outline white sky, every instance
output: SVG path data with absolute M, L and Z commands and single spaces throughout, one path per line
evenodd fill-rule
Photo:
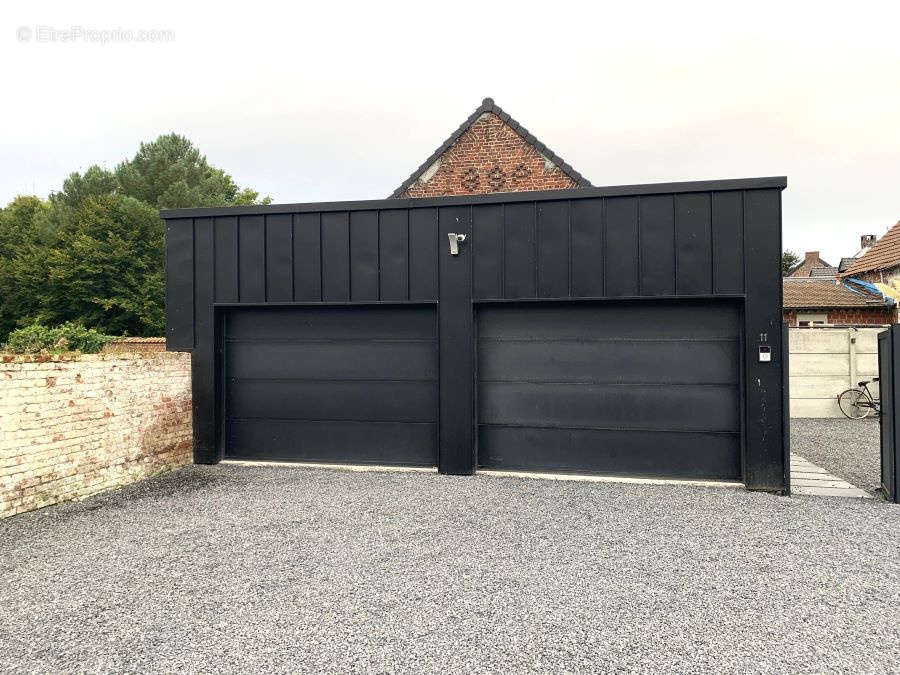
M 789 176 L 784 199 L 784 245 L 798 252 L 818 248 L 830 263 L 857 250 L 860 233 L 882 233 L 900 218 L 900 31 L 896 3 L 634 3 L 603 7 L 598 3 L 344 3 L 190 2 L 110 3 L 34 2 L 5 2 L 0 17 L 0 52 L 4 94 L 0 112 L 0 200 L 58 189 L 67 174 L 96 163 L 112 168 L 158 134 L 176 130 L 193 140 L 212 163 L 279 202 L 387 197 L 488 95 L 596 185 L 780 175 Z M 45 42 L 41 27 L 175 31 L 171 42 Z

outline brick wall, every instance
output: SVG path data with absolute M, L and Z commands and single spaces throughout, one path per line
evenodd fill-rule
M 120 486 L 190 462 L 192 446 L 190 355 L 164 352 L 37 357 L 3 355 L 0 359 L 0 518 L 66 500 L 75 499 Z
M 880 325 L 893 323 L 894 311 L 892 308 L 879 308 L 841 309 L 834 309 L 828 312 L 828 323 L 835 325 Z
M 826 313 L 828 325 L 841 326 L 851 326 L 884 325 L 894 323 L 895 309 L 888 307 L 872 307 L 870 308 L 852 308 L 820 310 L 815 309 L 805 310 L 799 310 L 802 313 Z M 798 310 L 788 310 L 783 310 L 783 317 L 786 323 L 792 327 L 798 326 Z
M 422 177 L 411 186 L 403 196 L 416 198 L 439 196 L 575 188 L 577 183 L 551 162 L 547 160 L 495 114 L 485 113 L 440 157 L 438 166 L 426 170 Z

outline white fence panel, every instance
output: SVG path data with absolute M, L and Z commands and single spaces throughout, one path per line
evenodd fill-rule
M 789 333 L 790 365 L 789 374 L 791 417 L 842 417 L 836 397 L 844 390 L 856 386 L 860 380 L 870 380 L 878 374 L 877 355 L 877 334 L 886 329 L 882 327 L 868 328 L 790 328 Z M 870 383 L 869 389 L 876 398 L 879 392 L 877 383 Z

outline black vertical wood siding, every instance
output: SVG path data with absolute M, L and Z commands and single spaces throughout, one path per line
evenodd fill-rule
M 438 292 L 438 254 L 439 246 L 447 245 L 439 241 L 437 209 L 433 208 L 408 209 L 409 299 L 415 301 L 436 301 Z M 443 242 L 447 242 L 445 234 Z M 395 270 L 388 273 L 397 273 Z
M 472 249 L 473 296 L 476 300 L 744 295 L 748 264 L 756 254 L 745 255 L 745 238 L 760 238 L 764 224 L 751 223 L 751 232 L 744 234 L 747 218 L 774 222 L 765 236 L 778 238 L 779 214 L 766 205 L 766 190 L 731 190 L 611 197 L 552 199 L 471 205 L 472 238 L 462 246 Z M 439 209 L 429 205 L 419 207 L 412 201 L 384 201 L 385 208 L 312 212 L 224 215 L 202 218 L 169 218 L 167 229 L 168 274 L 167 292 L 169 345 L 184 350 L 194 346 L 195 264 L 213 266 L 215 303 L 438 301 L 438 257 L 447 253 L 446 223 L 438 227 Z
M 378 211 L 358 211 L 350 213 L 350 260 L 351 280 L 350 284 L 352 301 L 373 301 L 378 300 L 380 295 L 379 288 L 380 283 L 379 274 L 379 253 L 380 249 Z
M 265 250 L 265 216 L 261 215 L 242 216 L 238 220 L 239 263 L 238 275 L 239 279 L 239 301 L 244 302 L 265 302 L 266 265 L 259 262 L 266 260 Z
M 641 298 L 740 298 L 743 315 L 744 478 L 750 488 L 779 489 L 783 481 L 781 445 L 781 407 L 780 356 L 781 352 L 780 195 L 785 179 L 770 178 L 425 199 L 205 209 L 179 209 L 162 213 L 167 222 L 167 346 L 173 350 L 192 350 L 198 355 L 194 386 L 210 390 L 198 396 L 198 419 L 212 418 L 213 304 L 439 302 L 448 309 L 439 312 L 441 353 L 450 348 L 444 330 L 462 340 L 474 330 L 467 303 L 480 302 Z M 447 234 L 450 230 L 469 234 L 458 257 L 449 257 Z M 773 364 L 758 363 L 758 346 L 765 341 L 773 350 Z M 208 429 L 199 444 L 216 445 Z M 452 442 L 459 448 L 468 441 L 461 437 Z
M 166 339 L 167 349 L 179 351 L 192 350 L 194 346 L 194 290 L 193 285 L 194 271 L 193 247 L 194 243 L 193 218 L 168 220 L 166 224 Z
M 462 246 L 472 250 L 473 296 L 475 300 L 744 295 L 749 257 L 745 253 L 745 238 L 758 237 L 762 225 L 752 224 L 752 232 L 745 234 L 745 221 L 758 213 L 747 209 L 765 199 L 757 189 L 595 198 L 580 198 L 471 205 L 472 238 Z M 438 227 L 438 209 L 385 201 L 392 208 L 170 219 L 168 226 L 168 335 L 171 346 L 182 350 L 193 346 L 194 254 L 202 262 L 209 258 L 215 270 L 215 301 L 220 303 L 311 302 L 438 301 L 438 257 L 448 253 L 447 226 Z M 765 236 L 776 237 L 780 214 L 771 211 L 760 216 L 776 223 Z M 194 229 L 202 222 L 202 239 L 195 240 Z
M 380 223 L 376 246 L 378 247 L 377 273 L 378 277 L 377 283 L 380 300 L 388 301 L 403 301 L 409 299 L 409 230 L 408 211 L 401 209 L 380 211 Z
M 266 302 L 289 302 L 293 300 L 292 239 L 292 214 L 276 214 L 266 217 L 265 241 L 266 245 Z
M 215 295 L 215 301 L 221 303 L 239 302 L 239 281 L 238 277 L 239 263 L 238 234 L 237 224 L 238 220 L 237 216 L 214 218 Z

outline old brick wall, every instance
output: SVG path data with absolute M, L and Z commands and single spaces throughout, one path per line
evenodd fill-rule
M 111 488 L 117 487 L 190 462 L 192 445 L 190 355 L 164 352 L 160 353 L 124 353 L 72 356 L 2 356 L 0 363 L 0 518 L 62 501 L 80 498 Z
M 486 112 L 440 157 L 436 168 L 429 168 L 402 196 L 417 198 L 439 196 L 575 188 L 578 184 L 557 166 L 545 158 L 508 125 L 493 113 Z

